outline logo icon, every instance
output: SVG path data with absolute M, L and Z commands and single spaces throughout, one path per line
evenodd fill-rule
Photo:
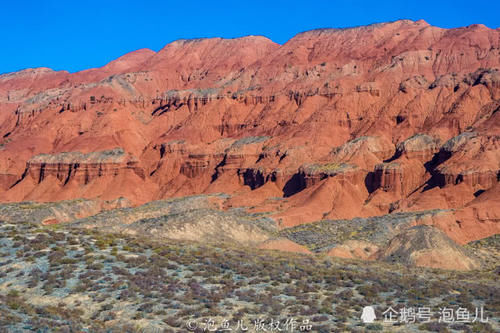
M 361 319 L 363 323 L 373 323 L 376 318 L 375 311 L 373 307 L 374 306 L 365 306 L 361 315 Z

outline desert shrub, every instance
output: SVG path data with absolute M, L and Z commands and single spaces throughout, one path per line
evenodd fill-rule
M 180 320 L 179 321 L 179 317 L 175 316 L 170 316 L 166 318 L 165 317 L 164 321 L 166 324 L 172 327 L 178 328 L 183 327 L 184 323 Z
M 136 312 L 132 317 L 133 320 L 139 320 L 144 318 L 145 317 L 144 313 L 140 312 Z
M 418 326 L 419 330 L 424 330 L 432 332 L 440 332 L 445 333 L 450 332 L 448 328 L 448 324 L 446 323 L 432 322 L 428 322 L 430 323 L 425 323 Z
M 104 265 L 102 263 L 94 262 L 92 263 L 91 263 L 87 265 L 87 269 L 91 270 L 98 271 L 102 270 L 104 267 Z
M 147 313 L 152 313 L 154 305 L 154 303 L 142 303 L 137 309 L 137 311 L 141 311 Z
M 376 323 L 378 324 L 368 324 L 366 327 L 367 330 L 376 331 L 383 331 L 383 327 L 384 328 L 381 324 Z
M 52 239 L 52 241 L 57 241 L 55 242 L 64 241 L 66 239 L 66 235 L 62 232 L 54 232 L 50 231 L 49 233 L 50 235 L 50 239 Z
M 346 289 L 338 293 L 338 297 L 345 301 L 352 299 L 352 298 L 354 295 L 351 289 Z

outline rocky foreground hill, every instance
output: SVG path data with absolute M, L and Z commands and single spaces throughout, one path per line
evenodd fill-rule
M 169 226 L 189 220 L 193 231 L 220 219 L 223 226 L 180 238 L 204 240 L 225 233 L 224 241 L 235 241 L 258 247 L 295 250 L 301 252 L 326 252 L 338 256 L 363 259 L 394 260 L 394 253 L 402 254 L 397 261 L 418 265 L 462 269 L 477 269 L 482 263 L 461 246 L 500 233 L 500 31 L 477 25 L 445 30 L 420 21 L 399 21 L 346 29 L 323 29 L 303 32 L 281 46 L 260 35 L 233 39 L 218 38 L 174 41 L 157 52 L 142 49 L 123 56 L 105 66 L 76 73 L 39 68 L 0 75 L 0 200 L 5 202 L 81 200 L 73 213 L 46 214 L 45 224 L 69 222 L 90 227 L 173 236 Z M 159 202 L 195 195 L 210 197 L 213 205 L 180 217 L 168 217 L 169 211 L 103 226 L 102 214 L 118 214 Z M 240 230 L 240 235 L 227 236 L 231 223 Z M 345 221 L 341 238 L 336 234 L 339 221 Z M 411 252 L 419 252 L 419 259 L 409 258 Z M 455 259 L 448 261 L 438 257 L 446 254 Z M 397 248 L 409 243 L 413 248 Z M 266 228 L 254 221 L 265 221 Z M 245 231 L 254 235 L 244 239 Z
M 65 223 L 48 226 L 21 221 L 0 223 L 0 329 L 5 332 L 195 332 L 221 331 L 225 321 L 234 332 L 266 332 L 259 327 L 279 327 L 281 332 L 468 332 L 498 332 L 500 314 L 498 270 L 463 272 L 406 267 L 385 262 L 367 262 L 312 255 L 259 250 L 228 245 L 224 246 L 174 240 L 166 242 L 151 238 L 151 234 L 135 235 L 98 232 L 83 228 L 71 228 Z M 389 322 L 383 320 L 383 313 L 390 307 L 396 311 L 406 308 L 428 307 L 429 321 L 423 319 Z M 455 311 L 460 307 L 472 316 L 466 321 L 441 320 L 443 307 Z M 374 306 L 377 319 L 374 323 L 364 324 L 359 320 L 364 306 Z M 490 238 L 472 245 L 475 251 L 490 251 L 499 244 L 498 239 Z M 60 210 L 62 206 L 52 207 L 25 203 L 19 210 L 46 212 L 51 208 Z M 440 237 L 424 229 L 434 229 L 423 225 L 417 232 L 422 237 Z M 180 208 L 170 201 L 163 213 Z M 187 205 L 201 204 L 202 198 L 192 198 Z M 484 313 L 476 318 L 476 309 L 484 309 Z M 9 208 L 2 207 L 3 217 Z M 391 253 L 405 255 L 404 250 Z M 129 215 L 137 217 L 137 209 Z

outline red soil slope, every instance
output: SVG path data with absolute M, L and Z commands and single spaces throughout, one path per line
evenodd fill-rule
M 405 20 L 348 29 L 323 29 L 301 33 L 281 46 L 264 37 L 252 36 L 230 40 L 221 38 L 175 41 L 159 51 L 139 50 L 123 56 L 103 67 L 75 73 L 56 72 L 46 68 L 30 69 L 0 76 L 0 198 L 3 202 L 28 200 L 49 201 L 83 197 L 109 200 L 124 196 L 136 204 L 163 198 L 199 193 L 224 192 L 231 194 L 226 207 L 245 206 L 254 211 L 270 211 L 283 227 L 329 218 L 346 218 L 439 208 L 454 209 L 453 218 L 447 218 L 443 230 L 454 224 L 463 230 L 457 241 L 465 242 L 499 232 L 498 184 L 500 176 L 500 31 L 477 25 L 449 30 L 430 26 L 425 22 Z

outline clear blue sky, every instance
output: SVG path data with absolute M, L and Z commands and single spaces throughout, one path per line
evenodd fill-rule
M 401 19 L 423 19 L 433 25 L 446 28 L 464 26 L 479 22 L 491 28 L 498 28 L 500 24 L 500 0 L 449 0 L 388 1 L 378 0 L 336 1 L 262 1 L 258 0 L 238 1 L 165 1 L 92 0 L 86 1 L 40 1 L 6 0 L 1 4 L 0 25 L 0 74 L 30 67 L 48 67 L 58 70 L 64 69 L 72 72 L 93 67 L 98 67 L 128 52 L 141 48 L 150 48 L 156 51 L 171 41 L 181 38 L 210 37 L 238 37 L 251 34 L 264 35 L 279 43 L 283 43 L 301 31 L 326 27 L 347 27 Z

